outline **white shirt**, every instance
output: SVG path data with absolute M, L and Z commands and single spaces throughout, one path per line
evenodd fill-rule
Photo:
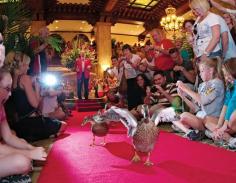
M 136 77 L 137 76 L 137 72 L 136 71 L 132 66 L 133 65 L 130 65 L 126 60 L 124 63 L 125 73 L 126 80 L 127 79 L 131 79 Z M 137 55 L 136 54 L 132 54 L 132 58 L 130 60 L 131 63 L 136 64 L 142 59 Z
M 202 56 L 209 43 L 212 38 L 212 32 L 211 28 L 216 25 L 220 25 L 220 21 L 217 14 L 212 13 L 208 13 L 208 14 L 200 23 L 199 21 L 199 17 L 195 22 L 193 27 L 196 27 L 197 33 L 198 34 L 194 35 L 194 50 L 196 57 L 198 57 Z M 212 52 L 216 52 L 221 50 L 220 42 L 218 43 L 217 43 L 215 47 L 212 51 Z

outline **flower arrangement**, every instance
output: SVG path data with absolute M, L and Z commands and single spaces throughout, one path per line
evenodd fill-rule
M 62 65 L 63 65 L 68 68 L 73 70 L 74 68 L 75 62 L 76 60 L 79 56 L 82 51 L 84 53 L 86 58 L 90 59 L 93 64 L 96 63 L 96 56 L 95 51 L 89 44 L 85 42 L 84 43 L 80 43 L 77 41 L 79 40 L 75 41 L 71 44 L 69 41 L 67 44 L 65 50 L 61 55 L 61 61 Z

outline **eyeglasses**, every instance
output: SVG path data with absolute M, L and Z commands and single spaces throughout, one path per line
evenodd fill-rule
M 7 91 L 7 92 L 11 92 L 11 87 L 0 87 L 3 89 Z

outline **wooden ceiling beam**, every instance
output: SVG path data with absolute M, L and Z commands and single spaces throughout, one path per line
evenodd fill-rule
M 178 8 L 176 12 L 177 16 L 182 15 L 189 11 L 190 11 L 189 3 L 188 2 L 186 3 L 180 7 Z
M 115 7 L 118 2 L 118 0 L 108 0 L 107 4 L 106 5 L 104 10 L 105 12 L 109 12 L 109 13 L 113 11 Z

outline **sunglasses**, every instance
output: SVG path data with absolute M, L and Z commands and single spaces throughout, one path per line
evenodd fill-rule
M 198 31 L 197 30 L 197 25 L 196 23 L 193 27 L 193 34 L 196 35 L 197 35 Z

